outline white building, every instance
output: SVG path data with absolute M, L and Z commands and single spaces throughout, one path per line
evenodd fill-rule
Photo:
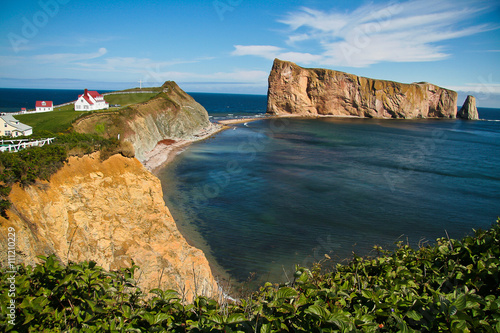
M 16 137 L 21 136 L 28 136 L 32 134 L 32 127 L 25 124 L 21 123 L 11 115 L 4 115 L 0 117 L 0 136 Z
M 36 101 L 36 112 L 40 112 L 53 111 L 53 102 L 51 101 Z
M 85 88 L 84 94 L 79 96 L 78 100 L 75 103 L 75 111 L 88 111 L 105 109 L 109 109 L 109 104 L 105 101 L 103 96 L 96 91 L 89 91 Z

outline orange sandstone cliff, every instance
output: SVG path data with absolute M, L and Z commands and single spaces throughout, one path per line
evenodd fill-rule
M 389 81 L 371 79 L 333 70 L 321 69 L 308 69 L 300 67 L 294 63 L 275 59 L 269 78 L 268 99 L 267 113 L 277 115 L 295 115 L 306 116 L 327 115 L 350 116 L 382 118 L 455 118 L 457 113 L 457 93 L 451 90 L 445 89 L 429 83 L 420 83 L 406 84 Z
M 17 263 L 34 264 L 39 260 L 35 256 L 54 254 L 63 262 L 93 260 L 106 269 L 113 270 L 131 266 L 131 259 L 142 269 L 136 273 L 136 279 L 145 292 L 158 287 L 176 289 L 189 300 L 196 294 L 216 296 L 217 286 L 206 258 L 202 251 L 189 245 L 178 230 L 168 209 L 165 205 L 159 179 L 145 169 L 137 159 L 115 155 L 103 162 L 99 158 L 98 153 L 80 158 L 72 156 L 66 165 L 50 178 L 49 182 L 43 181 L 23 189 L 16 183 L 9 196 L 12 206 L 8 212 L 9 220 L 0 217 L 0 255 L 3 262 L 7 253 L 7 229 L 14 226 L 16 234 Z

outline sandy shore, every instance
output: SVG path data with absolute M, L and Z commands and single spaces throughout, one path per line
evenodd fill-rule
M 231 125 L 245 123 L 259 120 L 273 118 L 271 117 L 250 117 L 248 118 L 239 118 L 223 120 L 219 121 L 220 124 L 227 125 Z
M 216 124 L 212 124 L 211 126 L 195 136 L 188 139 L 176 140 L 175 139 L 169 140 L 163 140 L 157 143 L 154 149 L 145 155 L 145 159 L 142 163 L 146 169 L 154 173 L 160 170 L 164 166 L 169 163 L 179 154 L 187 148 L 191 143 L 204 140 L 219 132 L 228 128 L 227 126 Z

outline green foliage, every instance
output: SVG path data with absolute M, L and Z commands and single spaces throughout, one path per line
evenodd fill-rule
M 148 297 L 135 286 L 134 273 L 137 266 L 108 273 L 92 262 L 62 266 L 54 256 L 42 257 L 43 262 L 35 267 L 20 265 L 17 271 L 15 297 L 16 311 L 15 325 L 9 325 L 6 306 L 12 298 L 8 294 L 8 279 L 11 275 L 5 269 L 0 278 L 0 328 L 6 332 L 190 332 L 495 332 L 500 331 L 500 295 L 499 282 L 500 250 L 500 220 L 488 231 L 476 231 L 474 236 L 467 237 L 460 241 L 440 238 L 435 245 L 415 250 L 400 243 L 397 250 L 391 253 L 379 249 L 384 255 L 367 259 L 356 257 L 347 265 L 337 265 L 335 271 L 322 275 L 319 264 L 310 269 L 297 267 L 294 281 L 278 287 L 268 282 L 257 292 L 235 304 L 221 304 L 211 298 L 199 297 L 189 304 L 181 303 L 179 294 L 172 290 L 152 289 Z
M 21 150 L 16 153 L 4 152 L 0 154 L 0 166 L 3 171 L 0 176 L 0 180 L 6 184 L 20 183 L 21 185 L 26 186 L 34 183 L 37 179 L 48 180 L 52 174 L 62 167 L 68 156 L 72 151 L 76 149 L 87 154 L 100 150 L 106 151 L 115 150 L 119 145 L 118 140 L 106 139 L 96 135 L 81 134 L 72 132 L 67 134 L 60 134 L 55 136 L 56 138 L 53 144 L 40 147 L 34 147 Z
M 61 134 L 55 135 L 49 132 L 40 132 L 46 137 L 56 137 L 54 143 L 40 147 L 34 147 L 21 150 L 15 153 L 9 152 L 0 152 L 0 215 L 6 217 L 6 210 L 10 207 L 10 203 L 7 198 L 11 189 L 11 185 L 19 183 L 23 186 L 27 186 L 35 183 L 37 179 L 45 180 L 49 180 L 50 176 L 56 172 L 62 167 L 69 156 L 89 154 L 97 151 L 101 151 L 101 159 L 105 160 L 112 155 L 126 150 L 126 156 L 130 157 L 131 153 L 127 147 L 115 139 L 106 139 L 97 135 L 83 134 L 73 132 L 65 134 Z
M 0 162 L 5 169 L 2 175 L 0 176 L 1 180 L 8 184 L 12 184 L 19 181 L 24 186 L 34 183 L 38 179 L 48 180 L 51 174 L 57 171 L 63 164 L 66 159 L 67 155 L 65 148 L 58 145 L 49 145 L 42 147 L 35 147 L 22 150 L 16 153 L 4 153 L 0 154 Z

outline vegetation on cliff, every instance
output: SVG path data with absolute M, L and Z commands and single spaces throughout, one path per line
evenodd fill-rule
M 105 96 L 105 100 L 112 105 L 118 104 L 122 106 L 119 108 L 112 107 L 107 110 L 101 110 L 88 112 L 74 111 L 74 104 L 71 104 L 56 108 L 50 112 L 15 115 L 15 117 L 21 122 L 33 127 L 34 134 L 37 135 L 45 131 L 49 131 L 55 133 L 69 132 L 71 130 L 73 122 L 80 118 L 94 113 L 103 112 L 116 111 L 123 107 L 124 108 L 132 104 L 147 102 L 158 93 L 140 93 L 134 94 L 129 93 L 125 94 L 115 94 Z
M 4 152 L 0 152 L 0 215 L 5 216 L 5 211 L 9 208 L 10 204 L 7 197 L 10 192 L 10 187 L 15 183 L 19 183 L 23 186 L 27 186 L 35 183 L 37 179 L 45 180 L 49 180 L 50 176 L 56 172 L 62 167 L 69 156 L 81 156 L 85 154 L 90 154 L 96 151 L 101 151 L 101 158 L 106 159 L 113 154 L 120 153 L 129 157 L 133 157 L 133 149 L 128 143 L 120 142 L 115 139 L 106 139 L 97 135 L 75 133 L 57 134 L 41 132 L 38 136 L 55 136 L 55 140 L 53 144 L 40 147 L 34 147 L 22 150 L 16 153 Z
M 311 269 L 297 268 L 293 282 L 278 286 L 268 283 L 257 292 L 235 304 L 199 297 L 189 304 L 185 303 L 175 291 L 154 289 L 149 297 L 135 286 L 134 272 L 137 267 L 132 263 L 131 268 L 113 272 L 105 272 L 93 262 L 87 262 L 63 266 L 51 256 L 42 258 L 44 262 L 34 267 L 20 265 L 15 276 L 15 296 L 8 296 L 10 269 L 3 269 L 1 277 L 1 303 L 0 326 L 6 332 L 93 332 L 97 331 L 146 332 L 374 332 L 500 332 L 500 218 L 488 231 L 479 230 L 461 240 L 442 238 L 437 240 L 436 244 L 415 250 L 400 242 L 395 252 L 386 252 L 378 248 L 379 256 L 372 258 L 355 257 L 348 265 L 337 265 L 332 272 L 322 273 L 319 263 Z M 15 325 L 9 324 L 8 307 L 13 298 L 15 306 Z

